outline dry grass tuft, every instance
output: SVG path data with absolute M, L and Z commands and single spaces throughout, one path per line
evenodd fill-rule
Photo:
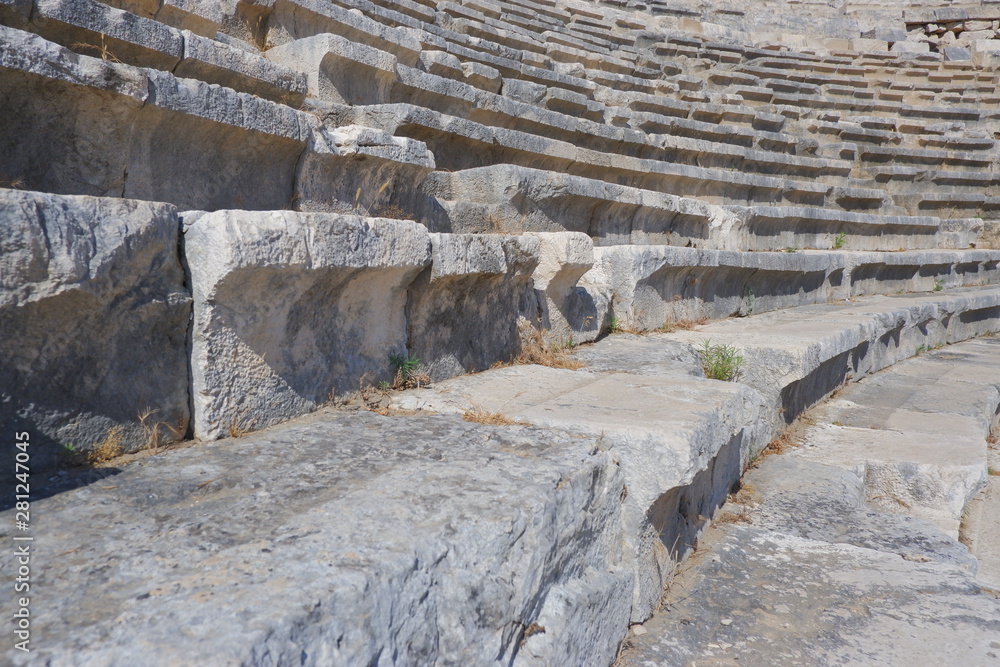
M 525 426 L 530 425 L 526 422 L 512 419 L 499 412 L 491 412 L 478 406 L 473 406 L 473 409 L 467 411 L 462 415 L 465 421 L 494 426 L 501 426 L 520 425 Z
M 110 428 L 103 439 L 98 443 L 94 447 L 87 455 L 87 461 L 91 464 L 100 464 L 120 456 L 123 452 L 124 430 L 122 426 L 117 425 Z
M 514 359 L 514 364 L 536 364 L 556 368 L 575 370 L 584 367 L 585 363 L 572 358 L 571 348 L 551 345 L 545 340 L 545 331 L 528 326 L 520 327 L 522 345 L 520 354 Z
M 80 42 L 73 43 L 70 47 L 73 51 L 84 52 L 89 51 L 94 53 L 103 60 L 118 63 L 123 62 L 108 48 L 106 34 L 102 32 L 100 35 L 100 44 L 91 44 Z
M 667 321 L 656 331 L 664 333 L 671 333 L 680 330 L 692 330 L 699 326 L 703 326 L 709 322 L 710 318 L 706 317 L 702 317 L 695 320 L 686 318 L 676 321 Z
M 245 408 L 233 419 L 228 428 L 229 436 L 233 438 L 239 438 L 249 434 L 255 430 L 256 418 L 247 420 L 245 417 L 249 409 Z

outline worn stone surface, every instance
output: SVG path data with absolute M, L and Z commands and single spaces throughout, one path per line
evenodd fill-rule
M 221 211 L 196 218 L 184 231 L 184 248 L 194 296 L 194 316 L 191 358 L 195 437 L 212 439 L 253 428 L 260 428 L 302 413 L 347 391 L 356 391 L 366 374 L 370 383 L 393 380 L 387 359 L 394 354 L 405 354 L 407 336 L 404 312 L 407 286 L 431 259 L 427 230 L 415 223 L 330 214 L 264 213 Z
M 524 303 L 534 303 L 530 280 L 539 259 L 539 240 L 531 236 L 431 234 L 431 264 L 410 286 L 407 302 L 407 330 L 410 353 L 420 359 L 431 379 L 436 380 L 487 369 L 495 363 L 509 361 L 520 351 L 521 343 L 518 328 L 518 318 Z
M 726 320 L 709 324 L 696 331 L 679 331 L 668 335 L 673 339 L 699 345 L 705 340 L 735 346 L 744 358 L 741 380 L 765 394 L 787 424 L 808 407 L 853 378 L 857 379 L 915 354 L 918 350 L 963 340 L 995 331 L 1000 327 L 996 317 L 999 294 L 992 288 L 962 288 L 945 293 L 913 294 L 857 298 L 847 302 L 798 307 L 748 318 Z
M 125 664 L 140 658 L 147 666 L 185 663 L 308 664 L 492 664 L 497 660 L 515 664 L 610 662 L 627 625 L 632 574 L 620 564 L 622 473 L 595 439 L 528 427 L 488 428 L 449 417 L 382 418 L 370 413 L 342 414 L 325 412 L 251 436 L 174 451 L 127 467 L 92 475 L 84 486 L 33 503 L 33 512 L 46 517 L 43 540 L 35 541 L 32 622 L 36 651 L 28 655 L 4 646 L 6 664 Z M 1 531 L 9 540 L 13 510 L 4 513 Z M 14 560 L 0 560 L 0 576 L 11 577 Z M 5 617 L 14 614 L 9 595 L 0 604 Z
M 147 427 L 156 429 L 162 443 L 185 437 L 188 427 L 187 329 L 191 303 L 178 256 L 178 217 L 173 206 L 136 201 L 0 190 L 0 421 L 8 432 L 27 430 L 32 434 L 32 467 L 42 469 L 60 464 L 65 444 L 87 453 L 108 437 L 119 440 L 122 450 L 143 448 L 151 435 L 140 426 L 139 417 L 149 411 Z
M 1000 659 L 995 637 L 1000 627 L 1000 598 L 995 591 L 983 591 L 996 567 L 996 537 L 974 526 L 987 575 L 980 574 L 980 563 L 956 539 L 920 516 L 938 508 L 937 524 L 948 511 L 948 493 L 970 495 L 965 479 L 948 477 L 947 469 L 958 463 L 955 450 L 978 442 L 978 469 L 985 473 L 986 436 L 1000 401 L 995 370 L 996 338 L 951 346 L 905 362 L 847 387 L 837 398 L 808 413 L 805 427 L 793 437 L 800 444 L 783 454 L 767 457 L 744 478 L 738 505 L 724 508 L 725 522 L 711 529 L 690 569 L 674 580 L 664 612 L 631 637 L 624 665 L 698 664 L 714 658 L 758 664 L 842 663 L 875 660 L 880 663 L 957 661 L 970 664 L 990 664 Z M 912 463 L 904 478 L 929 494 L 920 497 L 892 495 L 878 482 L 886 477 L 874 464 L 891 456 L 892 439 L 882 430 L 875 439 L 865 437 L 858 428 L 834 450 L 824 435 L 829 428 L 844 428 L 834 418 L 869 424 L 878 420 L 888 432 L 915 439 L 934 434 L 938 441 L 932 448 L 917 442 L 896 451 Z M 973 422 L 970 432 L 961 432 L 966 421 Z M 899 501 L 893 506 L 884 501 L 890 497 Z
M 675 564 L 689 552 L 692 541 L 738 479 L 748 460 L 770 440 L 770 429 L 761 394 L 742 385 L 693 378 L 688 365 L 667 364 L 645 373 L 575 371 L 534 366 L 503 368 L 439 383 L 430 389 L 404 393 L 394 399 L 395 408 L 450 413 L 483 412 L 566 432 L 600 436 L 602 447 L 611 450 L 622 469 L 628 491 L 624 499 L 625 566 L 634 571 L 635 583 L 631 607 L 632 622 L 645 620 L 657 606 L 663 585 Z M 610 342 L 605 349 L 617 347 Z
M 540 261 L 532 277 L 538 312 L 526 312 L 525 316 L 546 333 L 546 337 L 552 344 L 571 345 L 595 340 L 604 329 L 609 303 L 602 285 L 595 285 L 582 280 L 583 276 L 592 269 L 594 262 L 594 247 L 590 237 L 578 232 L 533 233 L 540 243 Z

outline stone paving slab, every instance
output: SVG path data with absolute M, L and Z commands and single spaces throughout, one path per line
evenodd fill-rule
M 624 478 L 610 453 L 601 450 L 597 438 L 519 426 L 499 428 L 471 424 L 450 416 L 393 418 L 326 411 L 243 438 L 201 444 L 148 458 L 119 469 L 97 469 L 78 478 L 55 476 L 63 491 L 31 503 L 36 530 L 31 563 L 32 654 L 4 646 L 0 662 L 11 665 L 462 664 L 579 664 L 589 659 L 609 664 L 625 631 L 631 606 L 632 574 L 621 562 L 621 513 Z M 9 542 L 15 521 L 10 511 L 0 514 L 0 537 Z M 15 559 L 0 559 L 0 578 L 14 580 Z M 3 597 L 0 614 L 12 618 L 14 596 Z
M 1000 593 L 990 588 L 997 569 L 998 533 L 992 532 L 996 486 L 989 485 L 964 530 L 973 533 L 973 555 L 957 539 L 958 515 L 975 493 L 986 485 L 987 437 L 1000 400 L 997 352 L 1000 340 L 988 338 L 947 347 L 904 362 L 843 389 L 836 398 L 805 414 L 802 427 L 792 437 L 802 445 L 765 459 L 745 476 L 738 503 L 724 508 L 721 521 L 708 531 L 687 568 L 673 581 L 661 613 L 630 636 L 623 665 L 824 664 L 1000 664 Z M 959 475 L 949 474 L 965 464 Z

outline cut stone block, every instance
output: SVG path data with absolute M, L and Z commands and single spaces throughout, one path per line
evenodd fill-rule
M 189 31 L 184 31 L 184 58 L 172 71 L 177 77 L 193 78 L 217 84 L 295 107 L 301 106 L 306 94 L 306 77 L 299 72 L 276 63 L 259 55 L 200 36 Z
M 156 21 L 91 0 L 37 0 L 31 29 L 45 38 L 76 50 L 90 56 L 100 56 L 105 53 L 122 62 L 168 70 L 176 66 L 183 56 L 184 40 L 181 32 Z
M 430 234 L 432 264 L 411 285 L 407 302 L 407 325 L 410 353 L 420 359 L 432 380 L 439 380 L 471 372 L 485 370 L 497 362 L 509 362 L 520 350 L 518 318 L 523 303 L 532 303 L 530 279 L 539 261 L 539 240 L 532 236 L 516 236 L 448 234 Z
M 487 232 L 489 223 L 497 224 L 510 231 L 574 231 L 591 235 L 596 245 L 673 243 L 682 244 L 687 242 L 736 249 L 746 240 L 741 232 L 738 218 L 722 208 L 698 200 L 571 175 L 505 164 L 450 173 L 436 172 L 425 181 L 425 192 L 436 199 L 445 213 L 449 231 Z
M 392 380 L 388 357 L 404 353 L 407 336 L 404 312 L 407 285 L 431 260 L 427 230 L 416 223 L 325 214 L 220 211 L 197 217 L 184 231 L 184 246 L 194 299 L 191 369 L 195 438 L 213 439 L 250 429 L 258 429 L 304 413 L 340 394 L 356 390 L 366 377 L 373 383 Z
M 271 49 L 267 54 L 268 59 L 304 73 L 307 79 L 310 96 L 339 103 L 352 104 L 377 104 L 390 101 L 390 90 L 397 80 L 397 58 L 393 54 L 355 42 L 336 34 L 322 34 L 297 40 Z
M 951 290 L 947 293 L 915 294 L 858 298 L 846 303 L 805 306 L 761 314 L 756 317 L 710 323 L 696 332 L 679 331 L 668 336 L 697 346 L 707 338 L 716 343 L 736 346 L 744 357 L 741 381 L 761 391 L 780 414 L 782 422 L 789 423 L 806 408 L 852 379 L 856 380 L 915 354 L 918 349 L 945 343 L 962 341 L 1000 329 L 1000 291 L 995 287 L 971 287 Z
M 596 373 L 531 366 L 517 366 L 449 380 L 430 389 L 404 393 L 394 398 L 395 407 L 444 413 L 495 412 L 542 427 L 587 436 L 600 435 L 603 448 L 612 451 L 622 468 L 628 493 L 623 497 L 625 556 L 623 566 L 635 572 L 631 618 L 634 623 L 646 619 L 656 607 L 674 564 L 689 552 L 705 522 L 720 505 L 750 459 L 770 438 L 760 393 L 740 384 L 716 382 L 690 376 L 687 365 L 682 362 L 659 368 L 657 374 Z
M 26 187 L 62 193 L 128 197 L 170 202 L 186 208 L 209 209 L 236 206 L 243 208 L 281 208 L 289 205 L 298 160 L 319 123 L 314 117 L 250 95 L 157 71 L 128 66 L 76 54 L 37 36 L 0 26 L 0 93 L 18 113 L 0 115 L 0 152 L 9 157 L 0 168 L 10 180 L 22 176 Z
M 178 218 L 173 206 L 129 200 L 57 195 L 0 189 L 0 417 L 7 432 L 28 431 L 31 437 L 31 469 L 55 467 L 67 446 L 87 454 L 103 441 L 123 452 L 183 438 L 188 430 L 187 330 L 191 305 L 178 254 Z
M 707 250 L 670 246 L 614 246 L 595 248 L 596 268 L 583 279 L 589 283 L 602 285 L 611 304 L 611 311 L 624 328 L 647 331 L 708 318 L 715 319 L 737 315 L 744 316 L 776 309 L 822 302 L 847 296 L 842 283 L 845 258 L 836 253 L 750 253 Z
M 467 423 L 453 416 L 394 418 L 365 413 L 322 413 L 260 433 L 182 449 L 129 466 L 103 482 L 33 500 L 32 510 L 45 518 L 45 538 L 32 547 L 32 567 L 47 573 L 42 584 L 51 602 L 31 609 L 32 632 L 47 638 L 27 655 L 9 645 L 0 649 L 0 662 L 25 667 L 37 661 L 133 664 L 139 655 L 144 665 L 263 663 L 369 665 L 391 655 L 398 664 L 487 665 L 501 659 L 514 665 L 611 663 L 629 620 L 633 573 L 621 565 L 622 472 L 596 438 L 523 427 L 499 428 Z M 128 631 L 101 636 L 123 612 L 128 617 Z M 0 577 L 17 577 L 15 559 L 0 560 Z M 0 612 L 11 617 L 16 601 L 9 595 L 0 602 Z M 5 525 L 13 526 L 13 509 L 0 515 Z
M 602 285 L 592 285 L 580 280 L 594 265 L 594 245 L 589 236 L 576 232 L 558 232 L 554 233 L 533 233 L 540 243 L 540 262 L 532 277 L 538 305 L 538 313 L 525 313 L 529 321 L 536 320 L 551 344 L 562 346 L 592 341 L 601 334 L 608 315 L 608 300 Z

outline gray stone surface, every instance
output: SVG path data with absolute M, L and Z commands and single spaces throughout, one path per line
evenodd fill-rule
M 578 371 L 532 366 L 517 366 L 449 380 L 425 390 L 406 392 L 394 398 L 393 406 L 405 410 L 458 414 L 481 411 L 551 429 L 601 438 L 601 448 L 610 450 L 623 471 L 627 493 L 623 495 L 624 564 L 634 575 L 630 617 L 634 623 L 647 619 L 656 607 L 671 570 L 689 551 L 698 534 L 740 476 L 747 462 L 768 442 L 771 433 L 762 395 L 746 386 L 691 377 L 690 368 L 671 364 L 643 374 Z
M 0 423 L 9 432 L 28 430 L 32 435 L 32 469 L 58 466 L 66 444 L 85 454 L 115 432 L 126 452 L 146 446 L 150 436 L 139 423 L 139 416 L 150 410 L 147 426 L 158 430 L 161 443 L 185 437 L 188 427 L 187 329 L 191 303 L 178 256 L 178 217 L 173 206 L 136 201 L 0 190 L 0 407 Z M 13 461 L 13 440 L 8 453 Z
M 383 418 L 369 413 L 341 414 L 325 412 L 251 436 L 174 451 L 85 481 L 91 484 L 33 503 L 33 512 L 46 518 L 33 550 L 32 654 L 24 654 L 6 645 L 1 656 L 7 664 L 213 664 L 495 664 L 553 664 L 610 663 L 628 623 L 632 573 L 621 565 L 622 473 L 593 437 L 572 436 L 540 428 L 475 426 L 454 417 Z M 9 541 L 13 510 L 4 513 L 0 533 Z M 13 559 L 0 559 L 0 576 L 13 577 Z M 0 613 L 13 615 L 13 597 L 3 598 Z
M 744 358 L 741 380 L 762 392 L 781 414 L 784 422 L 789 422 L 803 410 L 851 379 L 857 379 L 911 356 L 921 349 L 963 340 L 999 330 L 1000 322 L 996 319 L 999 294 L 994 287 L 952 289 L 947 293 L 912 294 L 858 298 L 845 302 L 798 307 L 748 318 L 726 320 L 709 324 L 696 331 L 679 331 L 668 335 L 672 339 L 699 345 L 705 340 L 736 346 Z
M 435 165 L 423 142 L 391 136 L 372 128 L 324 128 L 318 117 L 257 97 L 208 83 L 77 54 L 31 34 L 0 26 L 4 47 L 0 54 L 0 89 L 16 112 L 0 119 L 0 147 L 12 158 L 5 163 L 2 175 L 11 181 L 18 179 L 27 187 L 70 194 L 130 197 L 171 202 L 184 209 L 279 209 L 301 203 L 306 209 L 343 210 L 355 203 L 358 186 L 371 198 L 385 182 L 405 183 L 408 193 Z M 242 55 L 231 65 L 250 74 L 261 61 Z M 290 72 L 268 64 L 271 86 Z M 234 77 L 242 75 L 222 67 Z
M 957 465 L 956 448 L 975 449 L 982 484 L 986 462 L 986 437 L 1000 401 L 995 370 L 997 338 L 954 345 L 902 363 L 847 387 L 837 398 L 809 412 L 804 425 L 792 438 L 801 445 L 767 458 L 745 476 L 738 504 L 724 508 L 725 521 L 708 530 L 700 553 L 672 584 L 663 612 L 630 637 L 623 665 L 699 664 L 716 659 L 753 664 L 935 663 L 988 664 L 999 661 L 1000 595 L 979 585 L 990 585 L 996 565 L 996 540 L 981 509 L 964 529 L 985 560 L 981 565 L 956 538 L 957 515 L 952 507 L 950 536 L 920 515 L 942 522 L 950 492 L 969 497 L 969 487 L 961 477 L 949 478 L 948 469 Z M 871 464 L 893 457 L 891 435 L 895 433 L 915 441 L 896 451 L 912 463 L 903 479 L 926 495 L 891 494 L 901 487 L 885 483 L 885 470 Z M 854 428 L 853 437 L 829 448 L 828 428 Z M 937 445 L 926 448 L 918 441 L 933 434 Z M 875 438 L 867 438 L 855 424 L 862 424 Z
M 388 356 L 406 353 L 407 334 L 404 313 L 407 286 L 431 260 L 428 232 L 416 223 L 330 214 L 222 211 L 198 217 L 184 231 L 184 247 L 194 300 L 191 363 L 195 437 L 213 439 L 252 428 L 260 428 L 308 411 L 337 395 L 357 390 L 366 377 L 370 383 L 393 380 Z
M 540 243 L 540 262 L 531 278 L 536 296 L 537 312 L 525 312 L 525 317 L 546 332 L 546 337 L 551 343 L 559 345 L 572 345 L 594 340 L 602 333 L 607 317 L 608 303 L 603 286 L 584 283 L 581 278 L 594 266 L 594 247 L 591 239 L 582 233 L 571 232 L 533 233 Z
M 530 280 L 539 259 L 539 239 L 529 236 L 431 234 L 431 265 L 415 279 L 409 290 L 406 304 L 409 351 L 423 362 L 426 371 L 433 381 L 487 369 L 497 362 L 510 361 L 521 349 L 518 319 L 524 303 L 534 303 Z

